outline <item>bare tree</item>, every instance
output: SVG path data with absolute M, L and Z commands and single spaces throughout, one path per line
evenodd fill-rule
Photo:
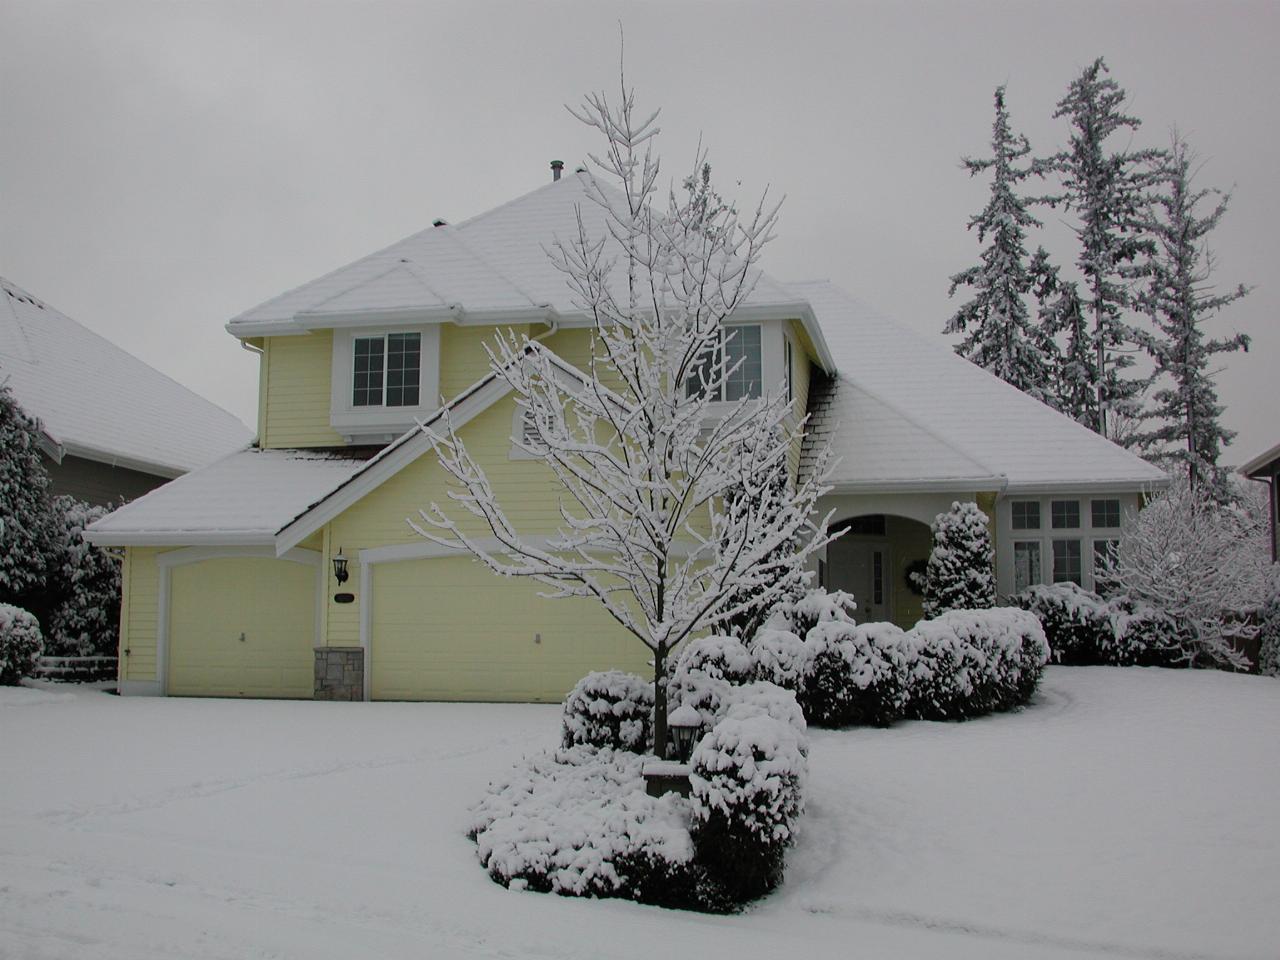
M 544 538 L 518 530 L 449 419 L 431 440 L 450 481 L 453 505 L 483 522 L 497 546 L 465 533 L 455 517 L 433 502 L 422 514 L 418 532 L 434 542 L 467 550 L 499 575 L 530 577 L 549 588 L 543 597 L 592 598 L 653 653 L 655 685 L 655 753 L 666 756 L 667 658 L 678 644 L 804 588 L 806 562 L 831 539 L 815 510 L 829 474 L 827 454 L 805 480 L 790 477 L 787 454 L 805 427 L 779 385 L 753 383 L 746 377 L 745 348 L 731 321 L 758 278 L 757 261 L 772 235 L 778 208 L 762 197 L 749 217 L 740 217 L 732 204 L 707 202 L 706 157 L 701 151 L 682 197 L 672 187 L 659 197 L 659 161 L 652 151 L 658 113 L 640 115 L 624 77 L 616 106 L 602 93 L 590 95 L 573 115 L 605 136 L 605 150 L 590 162 L 614 187 L 589 174 L 588 196 L 603 218 L 604 230 L 593 236 L 585 210 L 578 209 L 576 237 L 556 241 L 547 252 L 566 278 L 578 308 L 592 320 L 593 339 L 588 369 L 577 373 L 543 344 L 509 332 L 490 350 L 491 370 L 510 385 L 531 429 L 515 443 L 547 464 L 563 492 L 556 534 Z

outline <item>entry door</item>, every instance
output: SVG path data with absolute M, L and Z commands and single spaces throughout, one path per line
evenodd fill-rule
M 852 539 L 846 535 L 828 546 L 828 577 L 830 588 L 852 593 L 857 601 L 856 620 L 860 623 L 886 621 L 890 619 L 889 555 L 887 541 Z

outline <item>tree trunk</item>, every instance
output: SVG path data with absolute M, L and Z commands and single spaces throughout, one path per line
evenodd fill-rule
M 666 650 L 664 645 L 654 652 L 654 753 L 660 761 L 667 759 L 667 687 L 665 673 Z

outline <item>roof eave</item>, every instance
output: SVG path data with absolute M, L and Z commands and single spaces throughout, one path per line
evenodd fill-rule
M 1239 467 L 1237 473 L 1249 479 L 1268 479 L 1280 462 L 1280 443 Z
M 1148 492 L 1162 490 L 1169 486 L 1169 478 L 1163 475 L 1159 477 L 1078 480 L 1040 481 L 1010 481 L 1005 492 L 1010 495 L 1031 495 L 1076 492 L 1082 493 L 1103 492 Z
M 110 547 L 234 545 L 272 546 L 273 542 L 272 532 L 268 530 L 220 530 L 216 531 L 200 530 L 133 530 L 117 531 L 95 529 L 92 524 L 84 530 L 83 537 L 86 541 L 97 546 Z
M 966 492 L 1003 491 L 1007 482 L 1005 477 L 994 475 L 982 476 L 922 478 L 880 479 L 838 482 L 833 483 L 829 495 L 946 492 Z

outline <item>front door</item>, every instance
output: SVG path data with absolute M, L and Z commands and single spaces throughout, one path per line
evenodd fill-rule
M 828 589 L 842 590 L 853 594 L 857 601 L 856 619 L 860 623 L 890 621 L 889 556 L 888 543 L 884 540 L 872 540 L 845 535 L 828 546 L 827 567 Z

